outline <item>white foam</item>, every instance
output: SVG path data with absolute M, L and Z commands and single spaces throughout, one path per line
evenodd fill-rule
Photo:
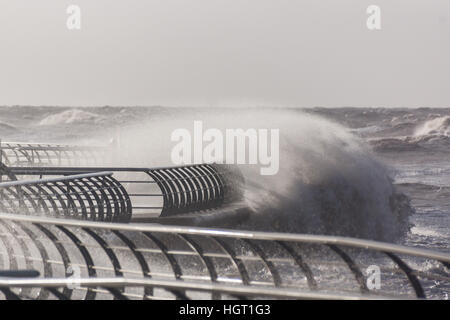
M 129 156 L 120 164 L 150 166 L 171 164 L 170 158 L 171 148 L 174 144 L 170 141 L 171 131 L 180 128 L 193 128 L 193 120 L 202 120 L 205 127 L 222 129 L 253 128 L 279 129 L 280 137 L 280 170 L 275 176 L 260 176 L 260 166 L 245 166 L 241 168 L 245 176 L 247 184 L 246 197 L 248 203 L 255 211 L 248 223 L 241 228 L 252 229 L 344 235 L 390 241 L 404 235 L 408 229 L 407 215 L 411 212 L 407 199 L 396 194 L 386 169 L 373 158 L 370 150 L 361 139 L 348 132 L 346 128 L 321 118 L 296 111 L 282 110 L 195 110 L 195 114 L 174 112 L 170 117 L 156 118 L 139 127 L 128 127 L 122 130 L 120 146 L 124 149 L 119 153 Z
M 89 123 L 95 123 L 104 120 L 104 117 L 100 116 L 100 115 L 78 109 L 71 109 L 56 114 L 50 115 L 46 117 L 40 121 L 39 125 L 45 126 L 54 125 L 70 124 Z
M 430 228 L 420 227 L 415 226 L 411 228 L 411 232 L 418 235 L 423 236 L 438 238 L 444 237 L 444 235 L 440 233 L 435 230 L 429 229 Z
M 423 125 L 418 128 L 415 133 L 416 136 L 437 135 L 446 136 L 450 136 L 450 116 L 441 116 L 443 117 L 438 117 L 434 119 L 426 121 Z

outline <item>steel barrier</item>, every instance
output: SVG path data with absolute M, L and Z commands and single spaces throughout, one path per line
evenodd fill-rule
M 125 200 L 131 202 L 134 220 L 144 221 L 158 217 L 168 217 L 179 216 L 195 212 L 209 212 L 213 209 L 221 208 L 240 203 L 243 199 L 243 192 L 244 178 L 238 169 L 234 166 L 213 164 L 201 164 L 186 166 L 153 168 L 69 167 L 15 167 L 5 168 L 3 174 L 9 173 L 8 177 L 17 177 L 34 179 L 38 178 L 59 177 L 91 174 L 101 171 L 106 171 L 114 173 L 114 179 L 109 175 L 108 179 L 112 179 L 117 186 L 121 185 L 121 194 Z M 74 191 L 86 199 L 84 206 L 79 208 L 79 212 L 87 211 L 92 212 L 99 211 L 97 201 L 94 197 L 96 193 L 90 190 L 97 187 L 91 183 L 82 183 L 87 181 L 85 176 Z M 5 201 L 15 196 L 22 197 L 21 193 L 10 193 L 8 198 L 2 197 L 0 201 Z M 101 220 L 108 217 L 101 214 L 95 214 L 95 220 Z M 26 181 L 21 188 L 26 188 L 31 181 Z M 0 190 L 5 186 L 11 186 L 0 183 Z M 52 206 L 46 206 L 50 209 L 44 212 L 50 213 Z M 39 197 L 41 193 L 36 192 L 34 197 Z M 81 214 L 80 217 L 86 217 L 86 214 Z M 87 213 L 87 217 L 93 217 Z
M 0 214 L 0 268 L 16 273 L 0 280 L 0 298 L 12 299 L 220 299 L 279 298 L 283 299 L 302 298 L 325 299 L 384 299 L 445 298 L 450 289 L 450 254 L 365 240 L 327 236 L 259 232 L 134 224 L 117 224 L 44 218 L 40 217 Z M 382 286 L 373 288 L 370 281 L 371 273 L 366 273 L 373 265 L 379 268 Z M 41 277 L 33 277 L 38 272 Z
M 0 161 L 8 166 L 62 166 L 85 165 L 94 165 L 103 163 L 112 149 L 108 147 L 100 146 L 81 146 L 54 144 L 34 143 L 7 142 L 0 142 Z
M 100 172 L 47 179 L 11 181 L 0 183 L 0 211 L 30 215 L 48 215 L 67 218 L 99 221 L 128 222 L 131 218 L 132 210 L 130 198 L 121 184 L 112 177 L 112 172 Z

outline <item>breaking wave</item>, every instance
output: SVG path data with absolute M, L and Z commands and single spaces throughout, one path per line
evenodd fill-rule
M 5 134 L 12 133 L 20 131 L 17 127 L 14 126 L 0 121 L 0 132 L 2 135 Z
M 428 150 L 449 152 L 450 148 L 450 116 L 444 116 L 442 117 L 437 117 L 433 119 L 425 121 L 424 123 L 417 127 L 413 135 L 411 136 L 391 138 L 373 139 L 370 143 L 376 151 L 384 152 L 399 151 L 415 151 Z
M 327 234 L 393 241 L 405 234 L 409 230 L 408 215 L 412 212 L 408 198 L 396 191 L 385 167 L 374 159 L 367 145 L 359 138 L 348 132 L 344 127 L 321 118 L 297 111 L 279 110 L 268 110 L 238 111 L 230 110 L 199 111 L 194 115 L 181 115 L 175 113 L 168 119 L 154 119 L 139 128 L 127 128 L 126 133 L 121 136 L 121 146 L 127 146 L 126 154 L 135 161 L 139 159 L 146 159 L 148 165 L 170 163 L 170 146 L 175 144 L 170 141 L 170 133 L 176 128 L 192 128 L 194 120 L 203 120 L 205 127 L 223 129 L 278 128 L 280 136 L 279 172 L 275 175 L 263 177 L 260 173 L 260 166 L 252 165 L 245 165 L 241 167 L 246 180 L 245 198 L 252 211 L 250 219 L 239 227 L 245 229 Z
M 46 117 L 40 121 L 39 125 L 44 126 L 71 124 L 96 123 L 106 120 L 103 116 L 93 113 L 85 111 L 78 109 L 71 109 L 56 114 L 50 115 Z
M 450 116 L 445 116 L 441 117 L 438 117 L 434 119 L 426 121 L 422 126 L 418 128 L 415 134 L 417 136 L 437 135 L 444 136 L 450 136 Z
M 247 180 L 247 189 L 246 198 L 254 213 L 248 225 L 258 229 L 293 232 L 340 235 L 389 241 L 395 241 L 409 230 L 408 217 L 412 212 L 408 198 L 395 190 L 386 168 L 374 159 L 363 141 L 350 134 L 341 126 L 319 118 L 302 115 L 278 117 L 273 115 L 268 117 L 275 120 L 281 126 L 280 135 L 280 172 L 274 176 L 261 176 L 251 167 L 243 169 Z

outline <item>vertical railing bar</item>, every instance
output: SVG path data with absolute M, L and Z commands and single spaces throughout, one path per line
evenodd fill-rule
M 211 282 L 216 282 L 218 276 L 215 268 L 213 264 L 208 257 L 203 256 L 203 251 L 200 245 L 197 243 L 192 239 L 190 239 L 188 235 L 178 234 L 176 235 L 183 240 L 190 246 L 192 250 L 194 250 L 204 265 L 207 269 L 210 276 Z M 219 293 L 215 292 L 212 295 L 212 299 L 216 300 L 221 298 L 219 297 L 221 297 Z
M 404 273 L 407 277 L 411 284 L 414 290 L 417 297 L 425 299 L 426 297 L 425 293 L 420 282 L 416 276 L 412 273 L 412 269 L 402 260 L 395 254 L 393 253 L 388 252 L 384 252 L 392 261 L 398 265 L 398 266 Z
M 295 251 L 288 243 L 281 241 L 277 241 L 277 242 L 294 260 L 306 276 L 308 285 L 311 290 L 317 290 L 317 282 L 316 282 L 313 274 L 308 264 L 303 260 L 302 256 Z
M 241 239 L 241 241 L 248 244 L 254 253 L 256 253 L 261 259 L 266 267 L 269 271 L 272 277 L 275 286 L 278 287 L 282 285 L 282 280 L 277 270 L 272 262 L 268 260 L 263 250 L 255 243 L 248 239 Z
M 362 294 L 367 293 L 370 291 L 367 287 L 365 278 L 363 274 L 356 264 L 351 258 L 348 254 L 338 247 L 334 245 L 326 245 L 330 248 L 336 253 L 337 253 L 342 260 L 346 263 L 348 267 L 354 275 L 358 284 L 359 284 L 360 290 Z

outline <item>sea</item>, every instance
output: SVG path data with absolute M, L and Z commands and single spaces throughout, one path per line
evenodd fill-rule
M 100 146 L 113 145 L 118 149 L 98 165 L 135 166 L 167 166 L 172 164 L 173 132 L 178 129 L 193 130 L 194 121 L 202 121 L 205 128 L 226 129 L 277 129 L 279 133 L 279 144 L 273 157 L 279 161 L 279 171 L 275 175 L 261 176 L 260 164 L 241 164 L 247 182 L 246 199 L 253 212 L 248 221 L 235 226 L 241 229 L 339 235 L 379 240 L 446 252 L 450 252 L 450 108 L 360 108 L 354 107 L 332 108 L 274 108 L 258 107 L 246 108 L 146 107 L 88 107 L 0 106 L 0 137 L 3 142 L 34 142 Z

